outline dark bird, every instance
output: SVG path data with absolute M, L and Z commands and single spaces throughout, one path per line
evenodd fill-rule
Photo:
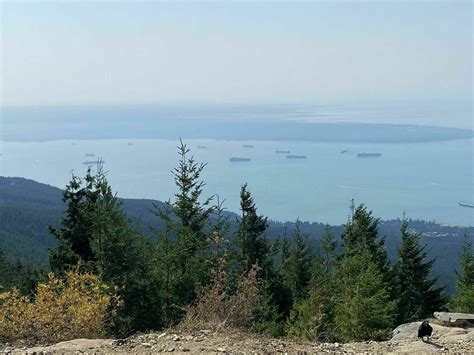
M 421 338 L 424 342 L 424 337 L 427 336 L 429 342 L 429 339 L 432 333 L 433 329 L 427 320 L 424 320 L 421 324 L 418 329 L 418 338 Z

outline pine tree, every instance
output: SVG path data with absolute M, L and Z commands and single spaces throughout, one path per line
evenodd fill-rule
M 195 299 L 198 285 L 205 285 L 210 282 L 211 274 L 211 266 L 209 262 L 209 239 L 205 229 L 209 222 L 209 218 L 215 209 L 211 204 L 211 197 L 201 202 L 203 190 L 205 183 L 200 179 L 205 165 L 196 162 L 193 157 L 189 157 L 190 150 L 181 140 L 178 148 L 179 160 L 178 167 L 173 170 L 174 179 L 178 190 L 175 196 L 175 201 L 167 204 L 165 211 L 155 206 L 155 213 L 165 224 L 165 231 L 158 232 L 158 241 L 156 251 L 157 271 L 164 285 L 163 293 L 164 301 L 164 314 L 166 325 L 172 325 L 179 321 L 184 314 L 185 307 L 191 304 Z
M 435 311 L 440 310 L 446 305 L 446 297 L 443 292 L 443 289 L 436 287 L 436 279 L 429 278 L 433 266 L 434 260 L 426 261 L 427 252 L 424 247 L 420 247 L 420 234 L 408 232 L 408 221 L 404 219 L 401 225 L 401 229 L 402 243 L 398 250 L 399 259 L 396 267 L 399 284 L 398 290 L 400 294 L 400 299 L 398 309 L 398 323 L 400 324 L 417 320 L 430 316 Z
M 379 268 L 383 275 L 384 283 L 392 298 L 397 298 L 397 282 L 393 268 L 389 261 L 384 238 L 380 238 L 378 234 L 378 226 L 381 219 L 373 217 L 372 212 L 366 209 L 368 208 L 362 204 L 356 208 L 352 217 L 342 234 L 342 249 L 341 258 L 363 254 Z
M 286 287 L 290 290 L 292 296 L 292 300 L 295 301 L 299 300 L 306 296 L 308 286 L 311 276 L 311 251 L 307 240 L 308 236 L 302 233 L 299 220 L 297 220 L 295 226 L 295 230 L 292 237 L 292 241 L 285 267 L 282 270 L 284 277 Z
M 355 255 L 361 252 L 367 252 L 367 255 L 370 256 L 371 260 L 384 269 L 387 269 L 388 263 L 387 253 L 384 246 L 384 239 L 378 237 L 378 229 L 379 219 L 373 217 L 372 212 L 367 210 L 366 206 L 362 204 L 356 208 L 351 220 L 347 225 L 341 237 L 343 242 L 343 254 L 349 256 Z
M 257 210 L 253 198 L 247 188 L 247 183 L 241 187 L 240 198 L 240 206 L 242 213 L 236 238 L 236 242 L 239 249 L 242 265 L 243 273 L 247 273 L 255 264 L 261 268 L 263 273 L 268 273 L 267 267 L 269 262 L 268 258 L 270 250 L 270 247 L 266 239 L 265 232 L 268 225 L 266 217 L 257 214 Z
M 474 313 L 474 251 L 472 245 L 472 243 L 469 238 L 469 234 L 465 232 L 462 252 L 460 258 L 461 271 L 458 274 L 458 280 L 456 286 L 457 293 L 453 296 L 452 303 L 452 310 L 457 312 L 470 313 Z
M 334 292 L 334 268 L 327 268 L 328 265 L 323 257 L 314 257 L 313 264 L 311 270 L 311 277 L 308 288 L 309 289 L 307 297 L 296 302 L 292 309 L 286 326 L 287 334 L 292 337 L 303 338 L 314 341 L 319 340 L 330 341 L 333 337 L 332 333 L 333 329 Z
M 377 264 L 372 261 L 367 251 L 344 257 L 338 266 L 335 278 L 336 286 L 334 316 L 335 327 L 337 330 L 336 334 L 341 341 L 360 341 L 372 339 L 377 340 L 386 339 L 390 334 L 395 318 L 396 302 L 391 299 L 382 273 Z
M 324 234 L 321 240 L 321 249 L 324 267 L 325 272 L 328 273 L 334 269 L 337 249 L 338 244 L 334 237 L 330 226 L 327 223 Z
M 67 205 L 66 211 L 61 221 L 63 226 L 59 229 L 49 228 L 58 241 L 57 247 L 50 250 L 50 263 L 54 272 L 61 274 L 77 264 L 83 269 L 98 274 L 106 283 L 116 286 L 125 305 L 120 311 L 120 315 L 125 321 L 120 327 L 116 327 L 114 331 L 125 334 L 133 330 L 144 330 L 156 328 L 161 325 L 158 286 L 151 272 L 149 245 L 130 224 L 121 208 L 121 203 L 112 190 L 100 165 L 95 175 L 89 168 L 84 180 L 73 175 L 63 194 L 63 199 Z

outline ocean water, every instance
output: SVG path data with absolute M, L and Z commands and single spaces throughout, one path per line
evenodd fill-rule
M 197 161 L 207 163 L 203 176 L 206 196 L 217 194 L 228 210 L 238 212 L 240 185 L 247 181 L 260 212 L 275 220 L 283 221 L 296 219 L 341 224 L 347 222 L 350 200 L 354 197 L 356 204 L 364 203 L 379 217 L 386 219 L 401 217 L 404 211 L 409 218 L 417 218 L 455 225 L 474 225 L 474 209 L 458 206 L 459 201 L 474 203 L 474 143 L 473 139 L 409 144 L 360 144 L 301 142 L 200 140 L 185 141 Z M 82 176 L 87 168 L 83 161 L 94 159 L 84 155 L 90 153 L 103 158 L 110 182 L 120 197 L 134 198 L 173 199 L 175 188 L 171 171 L 177 164 L 177 141 L 173 140 L 66 140 L 39 142 L 0 142 L 0 175 L 25 177 L 59 187 L 65 187 L 72 171 Z M 285 154 L 275 154 L 277 150 L 290 150 L 292 154 L 306 155 L 308 159 L 287 159 Z M 377 152 L 383 155 L 378 158 L 356 158 L 358 152 Z M 231 156 L 252 158 L 249 162 L 229 163 Z M 253 145 L 253 148 L 243 148 L 244 144 Z M 347 153 L 341 154 L 342 149 L 348 149 Z M 208 149 L 199 149 L 200 144 Z

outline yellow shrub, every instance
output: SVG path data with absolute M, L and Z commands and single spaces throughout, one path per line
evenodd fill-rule
M 48 281 L 37 286 L 35 297 L 31 300 L 21 295 L 17 289 L 0 294 L 0 340 L 13 341 L 21 339 L 34 343 L 45 343 L 69 340 L 75 338 L 85 338 L 100 337 L 104 335 L 104 325 L 115 315 L 115 310 L 119 303 L 117 298 L 106 285 L 101 282 L 98 276 L 91 274 L 81 274 L 71 271 L 66 274 L 64 280 L 55 277 L 51 272 L 48 276 Z

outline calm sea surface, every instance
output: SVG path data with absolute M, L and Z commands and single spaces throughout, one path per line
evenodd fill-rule
M 408 217 L 461 225 L 474 225 L 474 209 L 458 206 L 461 201 L 474 203 L 474 143 L 472 139 L 441 142 L 410 144 L 361 144 L 255 141 L 186 140 L 196 160 L 208 163 L 203 177 L 207 184 L 205 191 L 207 195 L 218 194 L 230 211 L 238 211 L 240 185 L 247 181 L 254 196 L 260 212 L 276 220 L 292 220 L 297 219 L 342 224 L 348 219 L 350 199 L 355 198 L 356 203 L 366 203 L 375 215 L 385 219 L 400 217 L 405 210 Z M 69 181 L 71 170 L 80 175 L 84 174 L 87 168 L 82 162 L 95 159 L 84 155 L 90 153 L 103 158 L 111 185 L 120 197 L 166 199 L 173 198 L 175 189 L 171 171 L 177 164 L 177 141 L 165 140 L 100 140 L 86 141 L 70 141 L 24 142 L 0 142 L 0 175 L 25 177 L 62 188 Z M 287 159 L 285 154 L 275 154 L 277 150 L 291 150 L 291 154 L 306 155 L 308 159 Z M 358 152 L 377 152 L 383 155 L 378 158 L 356 158 Z M 249 157 L 252 161 L 233 163 L 229 162 L 229 157 Z M 244 144 L 254 146 L 246 149 Z M 347 153 L 341 154 L 347 148 Z

